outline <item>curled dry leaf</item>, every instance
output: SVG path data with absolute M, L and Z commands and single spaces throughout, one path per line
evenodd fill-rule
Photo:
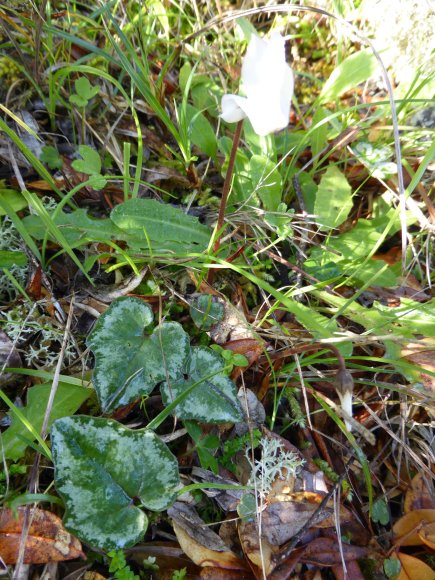
M 421 560 L 407 554 L 402 553 L 398 553 L 398 558 L 401 564 L 401 570 L 396 580 L 435 580 L 435 571 L 433 570 Z
M 264 407 L 257 397 L 254 392 L 249 389 L 241 387 L 238 392 L 237 396 L 239 400 L 244 416 L 244 421 L 235 425 L 234 432 L 236 436 L 241 436 L 249 431 L 264 425 L 266 418 L 266 413 Z
M 394 544 L 402 546 L 416 546 L 424 544 L 419 534 L 423 527 L 427 525 L 435 522 L 435 509 L 420 509 L 409 513 L 400 518 L 393 526 L 393 530 L 395 537 Z
M 418 372 L 422 384 L 426 391 L 435 394 L 435 375 L 423 372 L 426 370 L 432 373 L 435 373 L 435 340 L 427 338 L 425 340 L 410 342 L 402 349 L 401 354 L 405 359 L 424 370 Z
M 277 550 L 263 537 L 261 540 L 261 547 L 260 544 L 260 536 L 256 520 L 250 521 L 241 520 L 239 526 L 239 537 L 242 548 L 245 555 L 253 565 L 264 571 L 264 573 L 269 574 L 273 571 L 275 565 L 273 561 L 273 557 Z
M 435 509 L 435 497 L 432 489 L 432 485 L 428 480 L 426 473 L 418 472 L 412 480 L 410 488 L 406 493 L 404 504 L 404 512 L 407 513 L 417 510 L 424 509 Z
M 245 338 L 230 341 L 223 345 L 225 349 L 230 350 L 235 353 L 240 354 L 246 357 L 248 361 L 248 367 L 235 367 L 232 373 L 231 378 L 235 381 L 240 375 L 240 374 L 255 363 L 264 350 L 264 346 L 258 339 Z
M 342 553 L 345 562 L 367 557 L 368 553 L 368 549 L 366 548 L 343 543 L 341 553 L 340 551 L 337 539 L 329 538 L 316 538 L 308 544 L 301 559 L 302 561 L 313 565 L 330 567 L 342 564 Z
M 29 510 L 29 528 L 25 545 L 24 564 L 35 564 L 84 558 L 80 541 L 69 533 L 63 526 L 61 519 L 53 513 L 35 508 Z M 0 553 L 3 560 L 6 564 L 16 564 L 22 539 L 26 508 L 18 508 L 18 519 L 14 515 L 13 509 L 3 508 L 0 512 Z
M 423 526 L 418 534 L 423 543 L 431 549 L 435 551 L 435 522 L 431 523 L 423 525 Z
M 168 509 L 168 515 L 171 517 L 174 530 L 183 552 L 196 564 L 202 567 L 214 567 L 222 569 L 237 570 L 245 570 L 246 566 L 228 547 L 218 535 L 209 527 L 204 523 L 192 507 L 180 502 L 175 502 L 173 506 Z
M 328 502 L 327 506 L 319 510 L 319 506 L 323 500 L 323 496 L 321 494 L 309 492 L 297 492 L 292 494 L 274 496 L 271 501 L 262 514 L 263 520 L 262 527 L 263 533 L 272 546 L 277 546 L 282 545 L 292 538 L 299 532 L 312 516 L 314 516 L 309 527 L 327 528 L 335 526 L 336 522 L 335 519 L 333 501 Z M 340 506 L 340 520 L 343 524 L 351 519 L 351 514 L 342 506 Z

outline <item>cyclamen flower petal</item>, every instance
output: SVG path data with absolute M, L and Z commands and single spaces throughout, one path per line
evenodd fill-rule
M 285 61 L 285 41 L 278 31 L 274 31 L 269 40 L 264 40 L 252 34 L 243 63 L 241 77 L 245 97 L 231 94 L 222 97 L 222 111 L 221 118 L 228 122 L 236 122 L 248 117 L 257 135 L 263 136 L 286 127 L 289 120 L 290 107 L 294 86 L 294 82 L 292 70 Z

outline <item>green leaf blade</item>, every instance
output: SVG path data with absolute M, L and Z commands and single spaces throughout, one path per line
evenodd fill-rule
M 60 382 L 57 389 L 52 408 L 48 425 L 49 428 L 55 420 L 74 413 L 78 410 L 83 403 L 91 395 L 91 389 L 86 388 L 78 385 L 72 385 Z M 2 435 L 2 447 L 5 458 L 17 461 L 23 457 L 29 444 L 34 441 L 34 437 L 17 417 L 12 414 L 12 423 Z M 29 389 L 27 396 L 27 404 L 21 411 L 23 415 L 39 434 L 42 427 L 45 412 L 48 402 L 52 386 L 51 382 L 34 386 Z
M 181 419 L 188 420 L 194 420 L 206 423 L 223 423 L 227 422 L 236 423 L 243 420 L 243 416 L 237 396 L 235 386 L 229 378 L 223 374 L 224 364 L 222 357 L 210 349 L 203 347 L 192 348 L 187 370 L 187 378 L 169 384 L 166 382 L 162 384 L 161 390 L 163 402 L 167 405 L 183 394 L 196 383 L 200 383 L 176 406 L 174 414 Z M 217 373 L 213 377 L 200 381 L 204 377 L 208 376 L 213 372 Z
M 181 376 L 189 350 L 189 337 L 178 323 L 170 322 L 161 324 L 148 336 L 144 335 L 144 329 L 150 326 L 153 320 L 152 312 L 148 305 L 138 299 L 127 297 L 114 301 L 107 311 L 100 317 L 94 329 L 88 338 L 87 343 L 94 353 L 96 360 L 93 381 L 103 412 L 109 412 L 151 392 L 156 385 L 166 379 L 176 380 Z
M 133 431 L 112 420 L 85 416 L 76 416 L 61 419 L 55 422 L 52 428 L 52 449 L 55 468 L 55 484 L 66 505 L 65 526 L 82 539 L 94 546 L 107 550 L 129 547 L 141 541 L 148 525 L 145 513 L 133 504 L 133 498 L 138 497 L 148 509 L 164 509 L 175 500 L 179 479 L 177 461 L 163 442 L 153 432 Z
M 352 189 L 346 178 L 337 167 L 331 165 L 325 172 L 320 181 L 317 192 L 314 208 L 314 212 L 317 216 L 321 229 L 326 229 L 335 228 L 346 220 L 352 208 Z
M 197 218 L 186 214 L 180 209 L 166 204 L 161 204 L 155 200 L 138 198 L 128 200 L 122 204 L 117 205 L 112 211 L 111 216 L 112 221 L 117 227 L 135 237 L 143 240 L 145 246 L 145 235 L 151 242 L 153 249 L 166 248 L 172 249 L 176 248 L 191 249 L 197 251 L 202 251 L 207 247 L 210 239 L 210 232 L 208 228 L 200 223 Z
M 265 209 L 269 211 L 277 211 L 278 207 L 281 202 L 282 192 L 282 178 L 274 163 L 270 160 L 260 155 L 253 155 L 250 161 L 250 170 L 254 193 L 259 197 Z
M 365 49 L 349 56 L 335 69 L 325 84 L 319 97 L 320 103 L 326 103 L 334 100 L 346 92 L 364 82 L 376 73 L 378 66 L 377 60 L 371 49 Z

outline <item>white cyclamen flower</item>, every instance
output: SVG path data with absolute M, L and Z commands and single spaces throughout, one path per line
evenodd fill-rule
M 293 73 L 285 59 L 285 40 L 278 31 L 274 31 L 271 35 L 269 40 L 264 40 L 253 34 L 249 43 L 242 67 L 241 76 L 245 97 L 231 94 L 224 95 L 222 99 L 222 119 L 227 122 L 237 122 L 248 117 L 257 135 L 263 136 L 286 127 L 289 121 L 290 106 L 294 85 Z

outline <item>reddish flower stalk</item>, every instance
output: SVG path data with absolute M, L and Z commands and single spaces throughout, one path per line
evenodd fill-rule
M 229 158 L 228 166 L 225 178 L 222 194 L 219 211 L 217 225 L 216 227 L 217 235 L 213 248 L 213 253 L 216 254 L 219 250 L 221 241 L 222 229 L 224 225 L 225 214 L 228 197 L 231 189 L 232 182 L 237 151 L 240 140 L 241 132 L 243 123 L 243 119 L 237 122 L 237 124 L 233 139 L 232 147 Z M 214 272 L 212 268 L 209 271 L 207 280 L 209 284 L 213 284 Z

